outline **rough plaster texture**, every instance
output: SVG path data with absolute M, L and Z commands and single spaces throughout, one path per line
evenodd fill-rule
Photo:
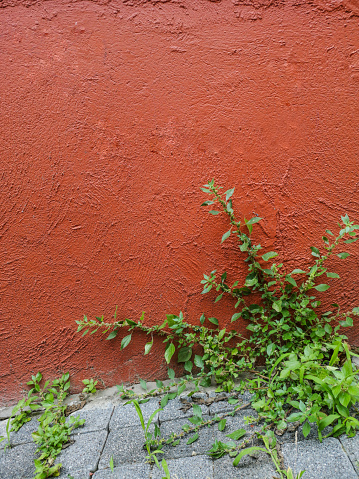
M 287 268 L 307 266 L 311 245 L 317 244 L 326 226 L 332 227 L 343 212 L 359 220 L 358 208 L 359 0 L 274 1 L 270 0 L 181 0 L 65 1 L 3 0 L 0 4 L 0 99 L 1 103 L 0 188 L 0 387 L 3 404 L 19 396 L 30 373 L 40 370 L 47 379 L 69 369 L 77 389 L 83 377 L 96 377 L 106 386 L 141 377 L 152 379 L 166 375 L 161 346 L 143 359 L 142 352 L 147 338 L 138 334 L 124 351 L 119 350 L 120 336 L 113 342 L 76 335 L 74 321 L 86 314 L 90 317 L 103 314 L 109 319 L 118 304 L 118 317 L 138 318 L 144 309 L 149 325 L 162 320 L 165 313 L 183 311 L 187 320 L 196 322 L 203 310 L 226 326 L 233 312 L 230 300 L 214 304 L 212 296 L 200 296 L 202 272 L 227 269 L 231 280 L 243 278 L 244 271 L 233 241 L 219 244 L 227 225 L 224 218 L 209 217 L 199 206 L 204 198 L 198 187 L 213 177 L 226 186 L 236 188 L 234 206 L 248 218 L 255 213 L 264 218 L 256 233 L 266 251 L 278 249 Z M 341 274 L 341 280 L 331 280 L 335 291 L 326 303 L 337 301 L 349 308 L 355 305 L 359 290 L 357 244 L 345 247 L 352 255 L 345 263 L 336 258 L 330 262 Z M 351 341 L 358 344 L 359 327 L 349 332 Z

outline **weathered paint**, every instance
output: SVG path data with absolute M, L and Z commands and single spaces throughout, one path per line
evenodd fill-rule
M 244 270 L 233 241 L 218 245 L 227 225 L 224 218 L 209 217 L 199 206 L 205 198 L 198 188 L 214 176 L 224 186 L 236 188 L 234 205 L 248 217 L 256 213 L 265 219 L 256 231 L 266 252 L 276 248 L 289 268 L 308 265 L 311 245 L 317 245 L 325 227 L 335 227 L 336 220 L 345 212 L 359 221 L 358 123 L 359 103 L 359 0 L 335 0 L 293 1 L 251 0 L 95 1 L 91 2 L 3 0 L 0 12 L 1 125 L 0 282 L 0 390 L 3 403 L 19 396 L 30 374 L 39 370 L 48 378 L 69 370 L 77 388 L 84 377 L 94 377 L 107 386 L 141 377 L 150 379 L 166 375 L 161 345 L 143 359 L 145 337 L 137 334 L 129 347 L 120 352 L 120 337 L 113 342 L 94 336 L 83 338 L 76 334 L 74 321 L 86 314 L 111 316 L 117 303 L 119 317 L 137 318 L 144 309 L 149 325 L 163 320 L 165 314 L 182 310 L 189 321 L 197 321 L 202 311 L 217 317 L 226 325 L 233 312 L 230 300 L 213 304 L 213 297 L 200 295 L 202 273 L 227 268 L 230 278 L 243 277 Z M 341 273 L 341 280 L 331 280 L 333 294 L 326 302 L 338 301 L 348 308 L 359 304 L 358 251 L 355 243 L 345 249 L 353 254 L 348 260 L 331 259 L 331 266 Z M 359 326 L 348 332 L 353 343 L 359 344 Z

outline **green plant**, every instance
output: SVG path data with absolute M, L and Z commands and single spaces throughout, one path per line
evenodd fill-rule
M 82 393 L 86 394 L 87 393 L 92 394 L 96 392 L 97 391 L 96 386 L 98 382 L 99 381 L 96 381 L 92 378 L 88 379 L 86 379 L 82 380 L 82 381 L 85 386 L 83 389 Z
M 43 412 L 38 419 L 39 423 L 38 430 L 32 433 L 32 437 L 34 441 L 38 446 L 36 453 L 40 453 L 40 457 L 34 460 L 35 468 L 35 479 L 45 479 L 52 476 L 58 476 L 61 468 L 61 464 L 54 464 L 55 459 L 61 451 L 64 444 L 68 442 L 68 439 L 73 430 L 84 423 L 86 421 L 71 416 L 66 422 L 65 411 L 66 408 L 63 402 L 66 397 L 70 386 L 69 373 L 64 374 L 59 378 L 52 381 L 46 381 L 43 387 L 39 386 L 42 380 L 42 376 L 39 371 L 27 384 L 31 388 L 26 399 L 22 399 L 13 409 L 6 428 L 8 441 L 5 447 L 11 447 L 10 440 L 10 431 L 17 431 L 27 422 L 31 420 L 31 412 L 41 409 Z
M 311 264 L 286 271 L 283 262 L 270 262 L 279 255 L 272 250 L 261 255 L 262 246 L 253 239 L 253 227 L 263 219 L 258 217 L 238 219 L 234 213 L 232 199 L 234 188 L 224 191 L 213 180 L 201 189 L 211 197 L 201 205 L 220 208 L 208 211 L 214 216 L 225 215 L 231 227 L 223 234 L 221 244 L 232 236 L 236 239 L 240 253 L 244 255 L 245 279 L 228 278 L 226 271 L 218 275 L 216 269 L 204 276 L 202 294 L 216 294 L 214 301 L 219 302 L 225 294 L 234 299 L 234 312 L 231 318 L 231 327 L 222 327 L 218 318 L 201 315 L 197 324 L 187 323 L 181 311 L 178 315 L 168 314 L 161 325 L 145 326 L 143 313 L 138 322 L 128 319 L 118 320 L 115 311 L 114 322 L 105 322 L 103 316 L 90 321 L 86 316 L 78 322 L 78 331 L 110 333 L 106 339 L 113 339 L 125 328 L 129 333 L 121 340 L 121 350 L 131 342 L 133 330 L 139 330 L 152 337 L 145 347 L 145 355 L 151 351 L 154 335 L 161 337 L 166 346 L 164 357 L 168 365 L 177 351 L 177 361 L 184 365 L 186 383 L 193 381 L 204 386 L 209 385 L 214 377 L 218 385 L 217 391 L 249 390 L 254 393 L 252 404 L 259 417 L 251 419 L 261 425 L 263 433 L 273 429 L 285 430 L 290 422 L 302 423 L 305 437 L 309 434 L 312 422 L 316 424 L 320 441 L 327 426 L 332 429 L 326 434 L 336 436 L 345 433 L 352 436 L 359 427 L 356 413 L 351 412 L 355 403 L 359 398 L 359 385 L 351 360 L 352 352 L 341 329 L 353 326 L 353 317 L 359 316 L 359 307 L 345 312 L 334 302 L 330 311 L 321 311 L 321 301 L 315 296 L 328 290 L 331 286 L 321 280 L 325 276 L 329 281 L 340 278 L 338 274 L 330 271 L 327 266 L 340 244 L 349 244 L 357 241 L 356 232 L 359 228 L 345 215 L 341 217 L 337 235 L 327 229 L 321 247 L 311 246 Z M 214 458 L 223 453 L 236 454 L 244 446 L 218 442 L 212 447 L 211 454 Z M 350 254 L 341 250 L 335 257 L 345 259 Z M 235 385 L 245 371 L 251 376 Z M 157 390 L 144 393 L 143 397 L 157 395 Z M 244 323 L 248 335 L 240 334 Z M 265 447 L 268 436 L 262 434 Z M 122 387 L 121 394 L 131 394 Z M 291 471 L 280 471 L 290 477 Z M 168 401 L 173 393 L 168 392 L 166 396 Z M 192 374 L 195 366 L 198 375 Z M 236 327 L 240 320 L 241 328 Z M 166 400 L 160 405 L 165 406 Z

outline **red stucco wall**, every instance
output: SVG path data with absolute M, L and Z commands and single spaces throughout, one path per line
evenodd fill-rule
M 19 396 L 31 372 L 42 371 L 47 378 L 69 369 L 76 385 L 84 377 L 95 377 L 107 386 L 140 377 L 157 378 L 165 373 L 161 349 L 143 359 L 142 351 L 147 338 L 139 335 L 122 353 L 119 348 L 121 337 L 112 343 L 95 336 L 83 338 L 75 334 L 75 321 L 85 314 L 111 316 L 117 303 L 119 317 L 137 318 L 144 309 L 149 323 L 161 322 L 165 313 L 183 311 L 190 321 L 197 321 L 201 311 L 217 316 L 224 325 L 232 313 L 231 301 L 213 304 L 213 297 L 200 295 L 202 272 L 226 267 L 232 278 L 243 270 L 232 241 L 218 245 L 226 226 L 225 220 L 207 216 L 199 207 L 204 198 L 198 187 L 213 177 L 227 187 L 236 186 L 235 205 L 249 218 L 253 211 L 266 219 L 257 231 L 266 250 L 278 249 L 289 268 L 307 265 L 310 245 L 317 245 L 325 227 L 333 227 L 340 215 L 346 212 L 359 222 L 358 120 L 359 106 L 359 0 L 325 0 L 303 1 L 239 0 L 216 2 L 205 0 L 76 2 L 53 0 L 35 2 L 3 0 L 0 8 L 1 180 L 0 223 L 0 393 L 3 403 Z M 349 307 L 359 304 L 358 249 L 355 243 L 345 249 L 354 253 L 347 261 L 332 260 L 343 279 L 331 280 L 333 299 Z M 359 325 L 350 332 L 352 342 L 359 344 Z

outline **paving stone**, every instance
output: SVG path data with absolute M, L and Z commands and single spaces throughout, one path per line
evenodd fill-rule
M 357 475 L 348 457 L 345 453 L 339 440 L 330 437 L 326 439 L 321 443 L 315 440 L 301 441 L 297 443 L 287 443 L 282 445 L 282 450 L 284 458 L 285 466 L 293 469 L 294 474 L 298 474 L 301 470 L 305 470 L 305 479 L 315 479 L 329 477 L 332 479 L 357 479 Z
M 110 431 L 129 427 L 130 426 L 136 426 L 141 424 L 138 416 L 136 412 L 135 408 L 132 404 L 124 405 L 121 404 L 115 407 L 110 422 L 109 427 Z M 160 407 L 158 398 L 151 398 L 148 402 L 140 404 L 145 423 L 146 423 L 153 412 Z M 158 415 L 153 422 L 158 422 Z
M 189 445 L 186 444 L 189 439 L 193 437 L 195 433 L 188 434 L 183 438 L 177 446 L 167 445 L 163 445 L 162 449 L 164 452 L 164 458 L 173 459 L 183 457 L 189 457 L 195 454 L 205 454 L 211 447 L 214 442 L 214 434 L 213 427 L 209 428 L 206 426 L 199 430 L 199 436 L 198 440 Z M 179 419 L 172 421 L 166 421 L 160 425 L 161 437 L 169 437 L 173 433 L 179 433 L 183 431 L 182 426 L 186 424 L 193 426 L 187 419 Z M 210 418 L 210 416 L 202 416 L 205 421 Z
M 197 456 L 166 460 L 169 470 L 171 478 L 176 479 L 213 479 L 213 460 L 206 456 L 201 455 Z M 153 467 L 152 479 L 161 479 L 164 475 L 163 471 L 161 472 L 157 467 Z
M 15 432 L 13 430 L 10 434 L 10 443 L 14 446 L 22 444 L 34 442 L 33 441 L 31 434 L 36 431 L 37 431 L 39 424 L 37 417 L 33 417 L 30 421 L 26 423 L 21 427 L 19 431 Z M 0 436 L 6 437 L 6 425 L 7 421 L 0 421 Z
M 104 469 L 100 470 L 93 475 L 91 479 L 150 479 L 151 475 L 151 467 L 147 464 L 138 464 L 134 465 L 128 465 L 116 467 L 114 468 L 113 472 L 109 469 Z
M 82 409 L 71 414 L 69 417 L 80 417 L 81 419 L 85 419 L 85 424 L 74 430 L 74 433 L 86 433 L 108 428 L 111 416 L 114 409 L 114 404 L 102 405 L 102 407 L 97 407 L 89 404 Z
M 71 477 L 73 479 L 93 479 L 91 478 L 95 476 L 90 475 L 90 472 L 87 470 L 81 470 L 77 471 L 72 471 L 70 476 L 69 475 L 68 473 L 60 471 L 60 476 L 58 476 L 58 479 L 69 479 L 69 477 Z M 33 477 L 30 478 L 33 479 Z
M 88 474 L 96 470 L 99 462 L 101 453 L 103 449 L 107 436 L 107 431 L 104 430 L 82 434 L 74 434 L 70 437 L 75 440 L 75 443 L 64 449 L 56 459 L 55 463 L 62 463 L 61 473 L 65 478 L 68 474 L 72 475 L 78 471 L 84 471 Z
M 342 436 L 340 439 L 342 445 L 345 451 L 348 455 L 351 461 L 351 462 L 355 468 L 358 475 L 359 475 L 359 435 L 356 435 L 356 436 L 352 438 L 348 438 L 347 436 Z
M 225 456 L 214 461 L 214 479 L 272 479 L 275 474 L 275 469 L 268 459 L 264 460 L 258 459 L 258 460 L 252 458 L 250 463 L 244 461 L 244 457 L 238 466 L 233 466 L 233 462 L 234 458 L 230 458 L 229 456 Z
M 168 403 L 163 410 L 164 411 L 160 411 L 159 416 L 160 423 L 162 422 L 169 421 L 177 419 L 181 419 L 193 416 L 193 412 L 192 408 L 185 412 L 180 409 L 184 405 L 180 398 L 176 397 L 176 398 L 168 402 Z M 203 415 L 209 414 L 209 410 L 208 406 L 204 405 L 200 405 Z M 192 398 L 185 395 L 180 397 L 187 400 L 192 403 Z M 206 395 L 202 393 L 204 397 L 208 397 Z
M 35 452 L 38 446 L 34 443 L 27 443 L 29 444 L 24 444 L 4 450 L 0 449 L 0 475 L 1 479 L 26 479 L 34 477 L 35 468 L 34 464 Z
M 114 467 L 127 463 L 136 463 L 145 462 L 146 458 L 147 452 L 143 447 L 145 443 L 144 437 L 144 433 L 141 426 L 133 426 L 122 429 L 119 429 L 110 431 L 104 449 L 102 453 L 98 468 L 101 469 L 108 469 L 111 456 L 113 457 Z

